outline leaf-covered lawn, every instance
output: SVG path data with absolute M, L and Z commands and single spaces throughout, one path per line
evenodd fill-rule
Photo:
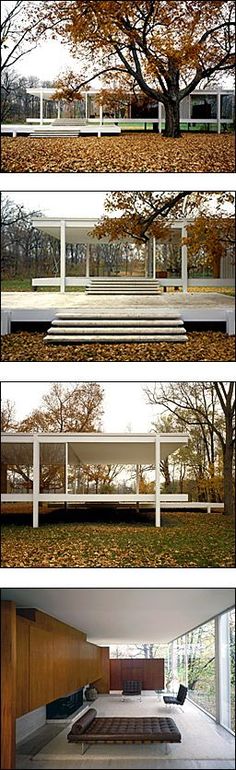
M 74 345 L 48 345 L 43 340 L 44 334 L 37 332 L 14 332 L 2 338 L 2 361 L 235 361 L 235 337 L 230 337 L 220 332 L 188 332 L 188 341 L 184 343 L 171 343 L 167 342 L 149 343 L 97 343 Z
M 119 136 L 64 138 L 56 138 L 2 137 L 2 172 L 72 172 L 76 173 L 87 172 L 235 172 L 235 152 L 234 135 L 189 134 L 177 139 L 172 139 L 157 135 L 141 134 L 123 134 Z
M 215 567 L 234 567 L 234 534 L 233 523 L 229 517 L 215 514 L 180 514 L 170 513 L 162 516 L 162 525 L 160 529 L 143 524 L 83 523 L 45 524 L 35 531 L 29 526 L 2 526 L 2 567 L 54 567 L 101 568 L 105 567 L 128 568 Z

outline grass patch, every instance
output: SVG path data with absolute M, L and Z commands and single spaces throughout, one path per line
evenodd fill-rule
M 2 527 L 2 567 L 53 567 L 102 568 L 174 568 L 178 567 L 205 568 L 234 567 L 234 528 L 232 518 L 217 514 L 168 513 L 162 515 L 162 527 L 158 529 L 151 525 L 118 523 L 100 521 L 89 523 L 85 520 L 78 523 L 44 524 L 37 531 L 28 526 L 7 525 Z
M 34 290 L 32 286 L 32 278 L 20 278 L 13 278 L 9 279 L 5 278 L 1 280 L 1 291 L 4 292 L 23 292 L 27 291 L 31 292 Z M 46 292 L 59 292 L 61 287 L 49 286 L 43 286 L 41 287 L 37 287 L 37 292 L 41 291 Z M 74 291 L 83 292 L 87 289 L 85 286 L 72 286 L 70 287 L 66 287 L 66 292 Z

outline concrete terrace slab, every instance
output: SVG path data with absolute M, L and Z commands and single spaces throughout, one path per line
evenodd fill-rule
M 234 297 L 214 292 L 189 292 L 185 294 L 181 292 L 164 293 L 156 297 L 150 296 L 129 296 L 119 295 L 115 297 L 111 295 L 104 295 L 89 296 L 84 292 L 70 292 L 62 293 L 61 292 L 2 292 L 2 333 L 7 333 L 7 326 L 13 322 L 24 323 L 28 322 L 32 323 L 51 322 L 57 313 L 64 311 L 72 312 L 81 310 L 84 316 L 98 312 L 100 317 L 109 314 L 128 317 L 130 312 L 141 319 L 147 310 L 156 317 L 164 311 L 166 315 L 178 312 L 184 322 L 192 322 L 225 323 L 227 332 L 231 335 L 235 333 L 235 302 Z

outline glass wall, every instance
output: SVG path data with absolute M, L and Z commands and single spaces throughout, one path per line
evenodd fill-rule
M 182 234 L 181 229 L 175 228 L 169 237 L 167 242 L 163 243 L 156 243 L 156 278 L 181 278 L 181 258 Z
M 87 465 L 78 463 L 78 458 L 75 462 L 68 465 L 68 492 L 74 494 L 128 494 L 135 493 L 139 490 L 141 494 L 150 494 L 154 493 L 155 483 L 155 470 L 150 468 L 146 469 L 140 466 L 137 473 L 137 466 L 129 465 L 122 466 L 118 465 L 93 464 Z M 72 458 L 72 451 L 70 448 L 70 458 Z
M 66 448 L 65 444 L 57 443 L 59 444 L 40 443 L 40 493 L 56 493 L 65 492 L 65 456 Z
M 215 622 L 214 620 L 199 627 L 187 635 L 187 660 L 188 696 L 191 700 L 204 709 L 209 712 L 212 716 L 216 717 L 216 680 L 215 657 Z
M 210 714 L 223 726 L 235 732 L 235 610 L 234 609 L 222 614 L 173 641 L 169 645 L 166 667 L 166 690 L 176 693 L 180 684 L 185 684 L 188 688 L 188 698 L 195 704 Z
M 1 450 L 1 494 L 28 493 L 32 493 L 33 485 L 33 443 L 28 443 L 11 442 L 7 443 L 3 443 Z
M 191 119 L 201 119 L 212 119 L 217 118 L 217 95 L 204 95 L 192 95 L 190 103 L 191 107 Z

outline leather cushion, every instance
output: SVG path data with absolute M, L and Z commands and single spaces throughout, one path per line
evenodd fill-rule
M 97 713 L 96 709 L 92 708 L 91 707 L 84 715 L 74 722 L 74 723 L 69 734 L 75 735 L 79 734 L 83 734 L 92 724 L 96 717 Z
M 108 717 L 104 718 L 98 718 L 92 721 L 82 736 L 69 733 L 68 738 L 69 741 L 84 740 L 84 742 L 124 741 L 159 742 L 181 742 L 181 735 L 173 719 L 166 717 L 127 718 Z

